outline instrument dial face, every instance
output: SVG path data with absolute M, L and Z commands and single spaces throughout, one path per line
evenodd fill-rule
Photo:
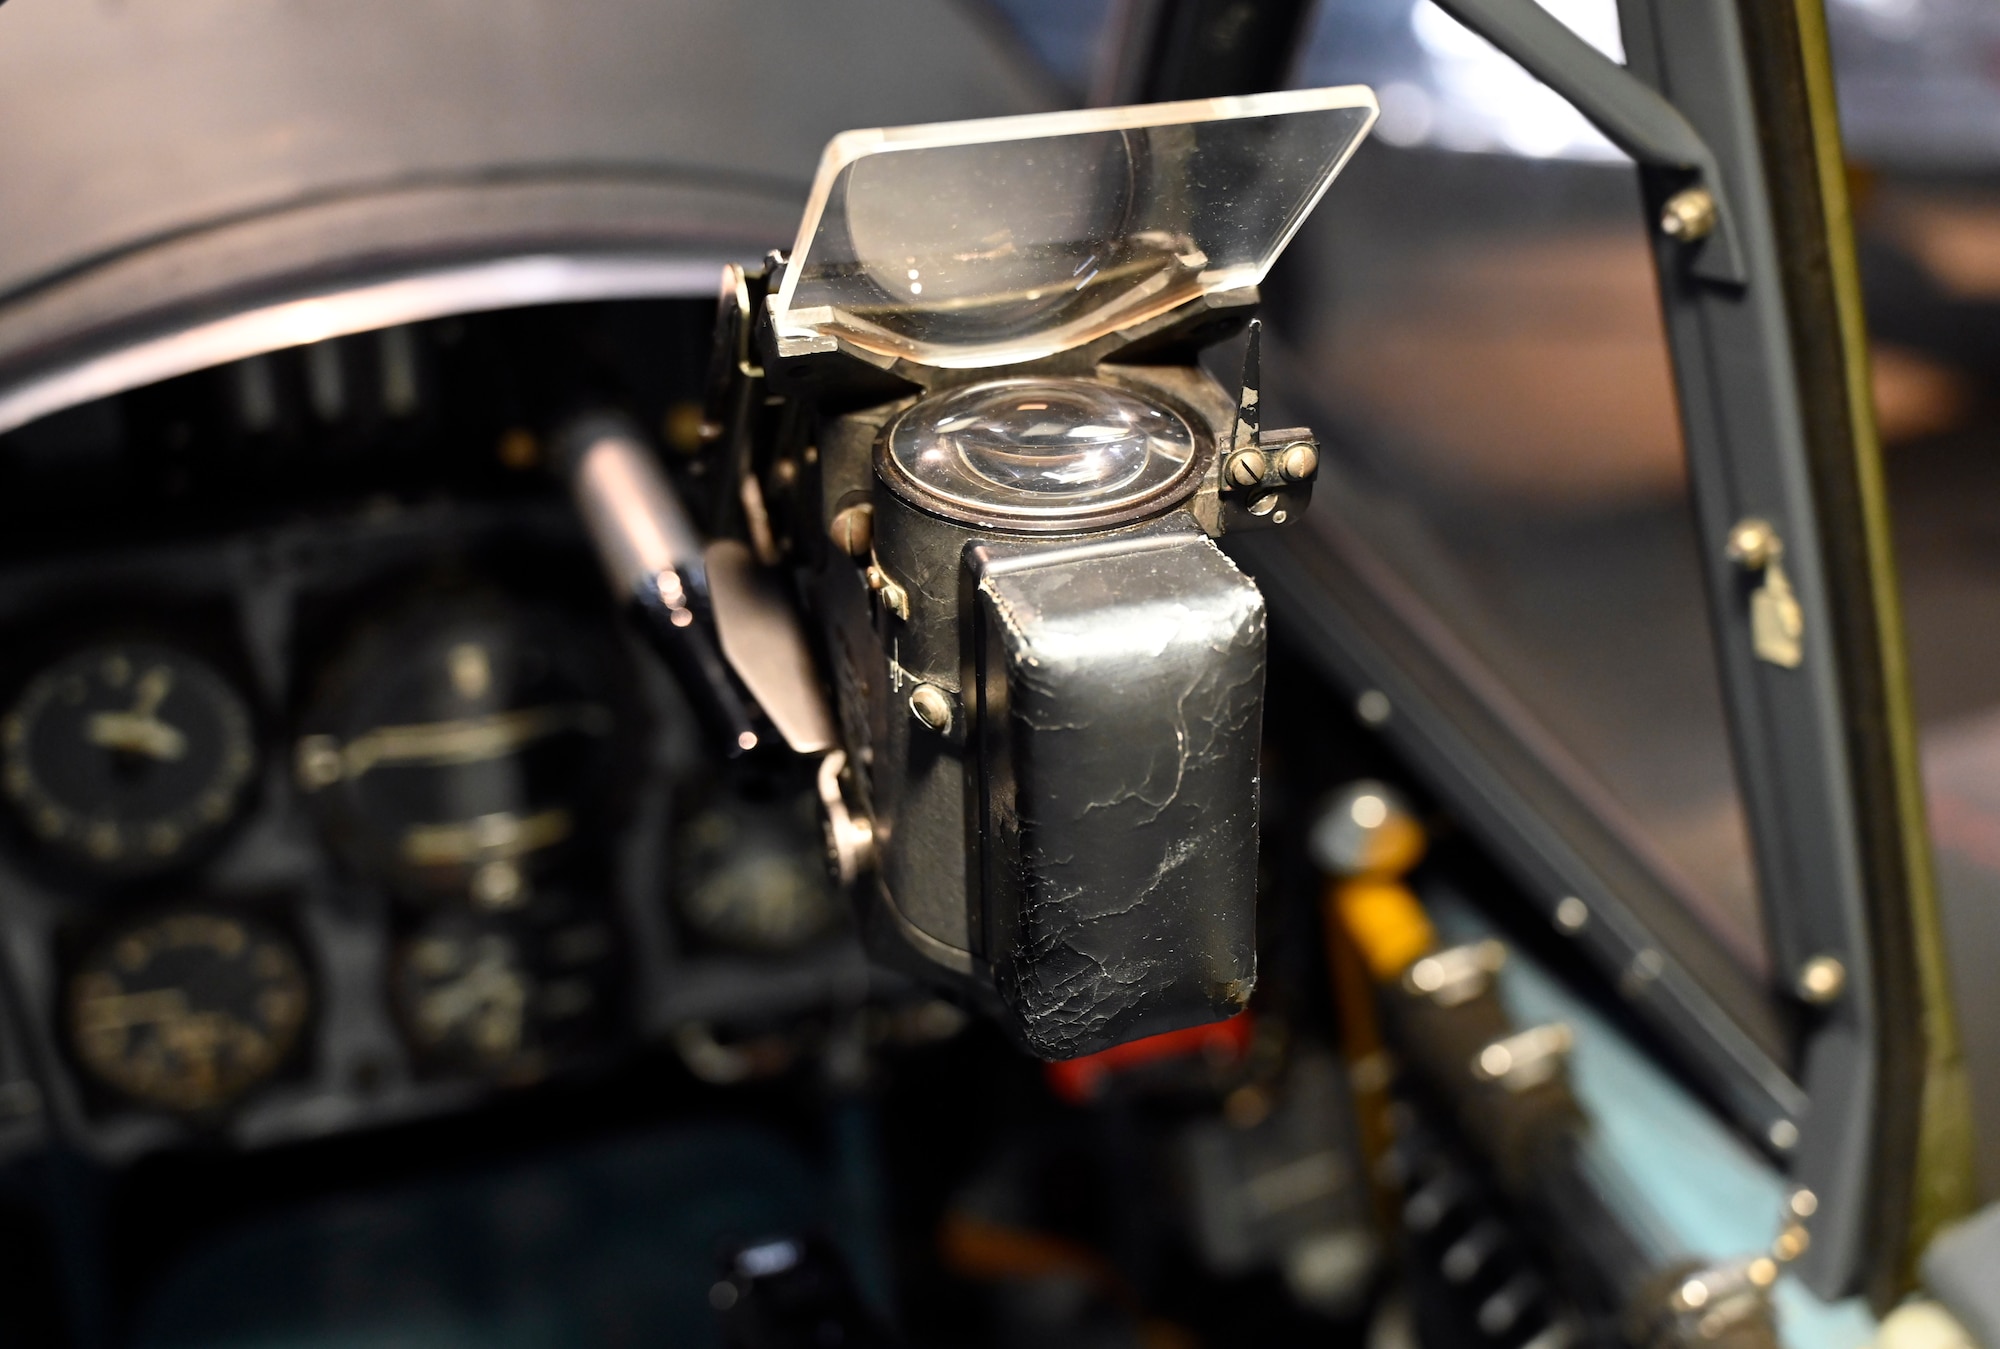
M 842 909 L 827 876 L 815 799 L 803 798 L 795 805 L 719 801 L 693 818 L 682 832 L 678 903 L 683 919 L 696 934 L 719 945 L 755 954 L 778 955 L 799 951 L 839 925 Z
M 552 1052 L 573 1048 L 600 1030 L 613 1011 L 617 942 L 611 925 L 600 917 L 567 913 L 559 897 L 548 897 L 537 904 L 538 914 L 501 917 L 458 913 L 433 917 L 402 943 L 397 953 L 394 983 L 400 1017 L 417 1057 L 439 1067 L 499 1081 L 523 1083 L 544 1075 Z
M 66 1012 L 71 1040 L 81 1064 L 95 1081 L 141 1103 L 178 1112 L 207 1112 L 226 1106 L 275 1074 L 296 1050 L 312 1002 L 301 958 L 289 940 L 268 925 L 225 912 L 187 911 L 136 923 L 115 932 L 77 967 L 69 980 Z
M 614 674 L 602 645 L 552 614 L 475 601 L 427 606 L 359 644 L 340 667 L 296 751 L 295 772 L 302 788 L 320 798 L 336 841 L 360 869 L 419 899 L 459 897 L 479 909 L 500 913 L 525 907 L 533 897 L 534 879 L 592 820 L 619 758 Z
M 0 721 L 0 790 L 30 831 L 59 852 L 105 875 L 135 875 L 167 869 L 217 836 L 238 814 L 257 762 L 251 714 L 242 696 L 209 664 L 182 650 L 148 642 L 111 642 L 79 649 L 32 678 Z

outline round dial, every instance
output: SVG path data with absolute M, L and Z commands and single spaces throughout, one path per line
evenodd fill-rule
M 538 900 L 536 914 L 503 917 L 457 913 L 433 917 L 400 945 L 393 983 L 402 1024 L 418 1057 L 441 1067 L 501 1081 L 528 1082 L 544 1074 L 553 1055 L 574 1047 L 601 1028 L 613 1006 L 613 963 L 618 945 L 611 926 L 600 918 L 569 913 L 559 897 Z
M 267 925 L 231 914 L 191 910 L 132 924 L 112 934 L 75 969 L 68 983 L 67 1020 L 73 1047 L 85 1070 L 100 1083 L 144 1104 L 182 1112 L 209 1111 L 229 1104 L 279 1070 L 297 1046 L 309 1013 L 310 996 L 302 962 L 289 940 Z
M 681 836 L 682 878 L 676 894 L 683 919 L 695 933 L 720 945 L 761 954 L 781 954 L 799 950 L 838 925 L 842 910 L 828 878 L 818 827 L 816 802 L 806 799 L 799 808 L 759 807 L 744 803 L 721 803 L 692 819 Z
M 30 830 L 60 852 L 102 873 L 129 875 L 165 869 L 219 834 L 237 815 L 256 763 L 251 714 L 242 696 L 212 666 L 183 650 L 147 642 L 109 642 L 76 651 L 32 677 L 0 723 L 0 790 Z
M 419 898 L 460 897 L 489 912 L 522 908 L 532 897 L 533 881 L 595 818 L 623 752 L 615 735 L 618 681 L 612 655 L 594 635 L 547 613 L 480 599 L 425 604 L 360 641 L 338 666 L 297 750 L 295 768 L 300 786 L 319 797 L 335 840 L 359 869 Z

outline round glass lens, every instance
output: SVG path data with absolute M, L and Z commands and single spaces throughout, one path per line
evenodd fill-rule
M 1035 519 L 1056 519 L 1117 509 L 1152 494 L 1179 478 L 1193 462 L 1196 440 L 1187 422 L 1171 409 L 1113 385 L 1082 379 L 1019 379 L 976 385 L 924 400 L 903 414 L 890 433 L 889 453 L 898 469 L 926 492 L 962 506 L 994 514 Z

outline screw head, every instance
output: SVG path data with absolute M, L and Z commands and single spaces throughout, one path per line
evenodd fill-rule
M 1261 482 L 1267 471 L 1267 462 L 1262 452 L 1255 450 L 1245 450 L 1231 456 L 1225 465 L 1225 475 L 1229 485 L 1240 488 L 1254 487 Z
M 1263 517 L 1272 515 L 1282 500 L 1281 493 L 1271 492 L 1258 497 L 1249 504 L 1248 509 L 1253 516 Z M 1277 520 L 1282 523 L 1282 515 Z
M 1663 234 L 1684 243 L 1691 243 L 1707 237 L 1715 228 L 1718 218 L 1717 206 L 1712 193 L 1700 187 L 1690 187 L 1674 194 L 1663 205 L 1659 225 Z
M 1316 475 L 1319 460 L 1316 449 L 1310 444 L 1299 442 L 1286 447 L 1281 455 L 1279 463 L 1282 475 L 1290 481 L 1304 481 Z
M 1749 571 L 1763 571 L 1783 553 L 1782 544 L 1773 526 L 1767 521 L 1757 518 L 1745 518 L 1732 527 L 1726 541 L 1726 555 L 1741 567 Z
M 920 723 L 934 732 L 943 733 L 950 729 L 953 717 L 952 701 L 948 693 L 934 684 L 922 683 L 912 693 L 909 700 L 910 711 Z
M 872 504 L 864 502 L 845 507 L 834 515 L 829 525 L 829 536 L 835 547 L 850 557 L 859 558 L 868 556 L 872 547 L 872 526 L 874 509 Z
M 1847 974 L 1843 963 L 1836 956 L 1820 955 L 1808 960 L 1800 969 L 1797 979 L 1797 991 L 1801 999 L 1815 1005 L 1826 1005 L 1836 1000 L 1844 990 Z

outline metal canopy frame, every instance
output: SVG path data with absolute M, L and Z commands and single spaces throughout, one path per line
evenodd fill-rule
M 1593 920 L 1570 933 L 1736 1120 L 1780 1159 L 1804 1192 L 1792 1208 L 1810 1240 L 1794 1269 L 1822 1297 L 1867 1290 L 1881 1304 L 1892 1298 L 1925 1231 L 1960 1203 L 1970 1171 L 1935 922 L 1860 314 L 1820 0 L 1618 0 L 1628 65 L 1608 60 L 1530 0 L 1435 0 L 1566 98 L 1638 163 L 1677 390 L 1704 576 L 1777 988 L 1747 1006 L 1741 981 L 1675 957 L 1703 945 L 1611 831 L 1529 753 L 1501 698 L 1486 697 L 1445 631 L 1415 631 L 1393 575 L 1360 553 L 1319 553 L 1275 535 L 1250 558 L 1288 559 L 1257 570 L 1277 609 L 1305 620 L 1300 635 L 1354 686 L 1383 689 L 1397 712 L 1382 730 L 1489 839 L 1555 919 L 1565 897 L 1583 897 Z M 1744 545 L 1778 538 L 1791 600 L 1790 651 L 1770 645 L 1770 562 Z M 1712 226 L 1691 238 L 1661 228 L 1669 203 L 1692 187 L 1709 194 Z

